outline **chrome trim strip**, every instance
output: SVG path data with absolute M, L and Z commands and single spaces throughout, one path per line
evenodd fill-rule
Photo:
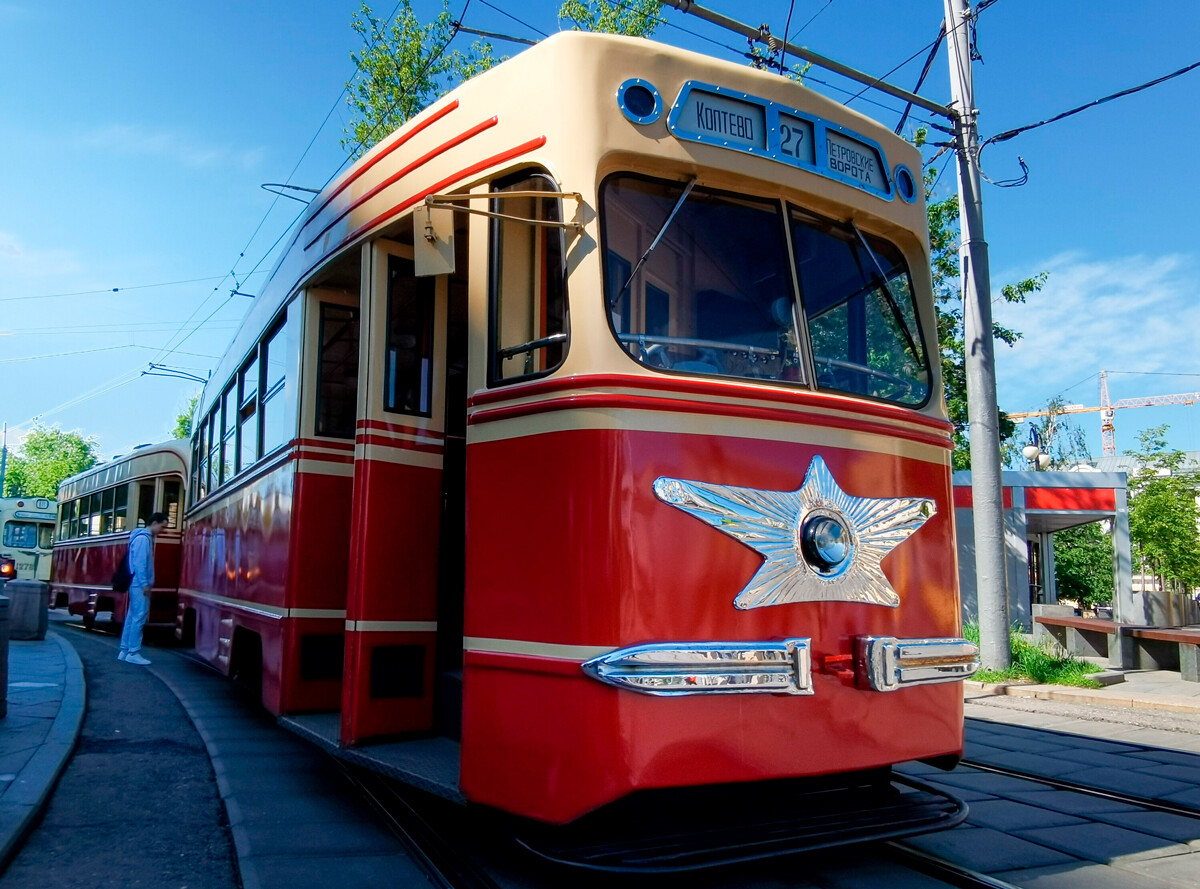
M 898 639 L 894 637 L 870 637 L 858 637 L 856 643 L 860 685 L 865 684 L 875 691 L 888 692 L 904 687 L 959 681 L 969 678 L 979 667 L 979 650 L 976 645 L 963 638 L 919 639 Z
M 345 609 L 322 609 L 288 608 L 184 588 L 178 590 L 180 595 L 206 602 L 210 604 L 232 608 L 260 616 L 278 620 L 283 618 L 302 619 L 345 619 Z
M 487 653 L 524 655 L 582 662 L 608 653 L 613 650 L 611 646 L 588 646 L 535 642 L 522 640 L 500 639 L 481 637 L 463 637 L 463 646 L 465 651 Z
M 436 632 L 438 625 L 436 621 L 396 621 L 374 620 L 356 620 L 346 619 L 345 624 L 345 631 L 353 632 Z
M 646 644 L 620 649 L 590 660 L 581 665 L 584 672 L 594 679 L 624 689 L 647 694 L 666 696 L 723 693 L 761 693 L 813 695 L 810 639 L 794 638 L 776 642 L 687 642 Z

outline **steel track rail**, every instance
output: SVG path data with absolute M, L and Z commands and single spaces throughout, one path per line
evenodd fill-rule
M 366 770 L 330 756 L 345 776 L 381 816 L 389 828 L 407 849 L 416 864 L 424 870 L 434 886 L 440 889 L 500 889 L 500 885 L 472 864 L 468 856 L 455 849 L 425 817 L 386 780 Z
M 1058 789 L 1080 793 L 1108 800 L 1121 802 L 1155 811 L 1196 819 L 1200 819 L 1200 810 L 1193 808 L 1156 799 L 1136 796 L 1115 791 L 1098 788 L 1063 779 L 1031 774 L 1000 766 L 964 759 L 959 764 L 982 771 L 1039 783 Z
M 1018 889 L 1013 885 L 971 870 L 926 852 L 907 845 L 900 841 L 889 841 L 882 844 L 884 856 L 902 866 L 942 881 L 959 889 Z

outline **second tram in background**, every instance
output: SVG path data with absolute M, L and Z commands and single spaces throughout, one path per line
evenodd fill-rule
M 56 517 L 56 503 L 53 499 L 30 497 L 0 498 L 0 579 L 40 580 L 45 582 L 50 576 L 52 547 Z
M 963 816 L 958 802 L 893 784 L 890 766 L 916 758 L 952 764 L 962 749 L 961 680 L 975 669 L 977 650 L 961 637 L 950 476 L 951 430 L 942 401 L 919 152 L 878 124 L 781 77 L 637 39 L 564 32 L 464 84 L 383 140 L 314 199 L 203 393 L 196 417 L 179 595 L 179 634 L 203 657 L 260 693 L 266 707 L 314 739 L 451 798 L 558 825 L 621 811 L 641 843 L 650 829 L 698 838 L 661 859 L 617 851 L 596 866 L 676 867 L 945 826 Z
M 154 549 L 155 583 L 151 595 L 148 623 L 173 625 L 176 618 L 176 601 L 179 573 L 181 528 L 188 452 L 186 442 L 170 442 L 144 446 L 64 480 L 59 487 L 58 532 L 53 551 L 53 569 L 50 579 L 50 601 L 55 607 L 66 606 L 71 614 L 82 616 L 85 625 L 91 626 L 99 613 L 109 613 L 113 622 L 123 622 L 128 608 L 128 594 L 112 590 L 112 575 L 127 553 L 130 535 L 135 528 L 144 527 L 150 514 L 161 511 L 169 517 L 168 526 L 157 536 Z

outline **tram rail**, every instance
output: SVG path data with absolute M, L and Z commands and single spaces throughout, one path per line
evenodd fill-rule
M 963 766 L 994 774 L 1031 781 L 1062 790 L 1080 793 L 1095 797 L 1137 806 L 1153 811 L 1200 819 L 1200 809 L 1158 799 L 1133 795 L 1096 787 L 1056 777 L 1039 775 L 977 761 L 964 759 L 959 763 Z

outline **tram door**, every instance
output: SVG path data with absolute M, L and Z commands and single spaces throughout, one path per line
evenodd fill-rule
M 435 724 L 434 697 L 438 685 L 439 575 L 447 571 L 440 560 L 443 512 L 447 497 L 444 469 L 448 454 L 459 454 L 465 414 L 465 343 L 448 348 L 447 330 L 454 331 L 453 340 L 465 339 L 465 285 L 454 276 L 416 277 L 410 244 L 380 239 L 368 248 L 364 260 L 358 418 L 355 439 L 355 464 L 341 728 L 341 743 L 348 746 L 366 738 L 431 731 Z M 447 397 L 462 401 L 455 418 L 447 422 Z M 451 623 L 462 618 L 444 615 Z

